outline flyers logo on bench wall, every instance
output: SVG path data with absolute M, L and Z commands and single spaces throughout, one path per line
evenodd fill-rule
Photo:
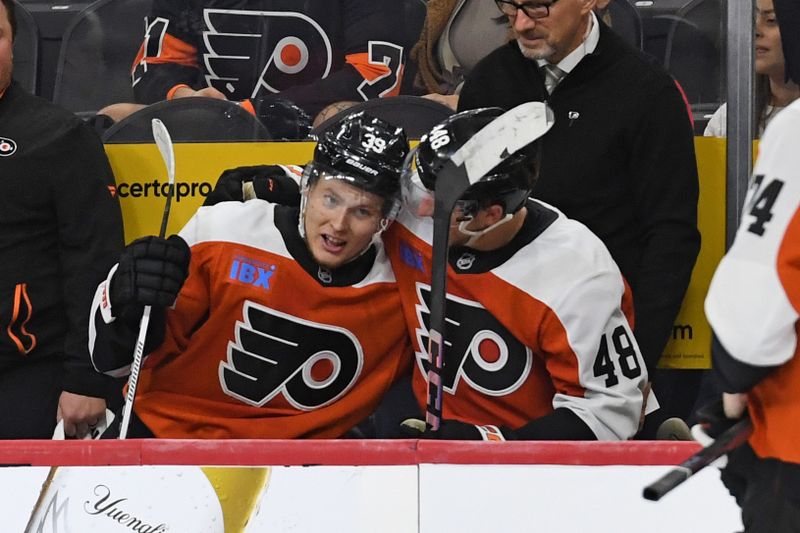
M 12 155 L 16 152 L 17 148 L 16 142 L 8 138 L 0 137 L 0 157 L 7 157 Z

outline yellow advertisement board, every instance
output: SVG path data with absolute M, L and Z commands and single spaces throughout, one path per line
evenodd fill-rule
M 695 139 L 700 180 L 700 197 L 698 211 L 698 222 L 702 238 L 702 246 L 683 305 L 674 325 L 671 337 L 660 363 L 662 368 L 691 369 L 709 368 L 711 333 L 703 312 L 703 303 L 712 275 L 725 250 L 725 140 L 699 137 Z M 254 143 L 175 143 L 176 177 L 176 193 L 172 204 L 167 234 L 175 233 L 187 222 L 213 187 L 222 171 L 236 166 L 266 164 L 305 164 L 313 155 L 314 142 L 258 142 Z M 154 143 L 130 145 L 107 145 L 106 149 L 115 175 L 124 218 L 126 242 L 144 235 L 157 234 L 160 227 L 167 186 L 166 170 Z
M 175 160 L 175 195 L 173 199 L 167 231 L 167 236 L 180 230 L 203 202 L 204 198 L 212 189 L 222 171 L 238 166 L 268 164 L 305 164 L 313 155 L 314 142 L 247 142 L 243 143 L 178 143 L 174 144 Z M 167 172 L 155 144 L 114 144 L 105 146 L 116 180 L 124 220 L 126 243 L 142 236 L 157 234 L 160 228 L 167 188 Z
M 710 368 L 711 329 L 704 315 L 703 304 L 713 274 L 725 251 L 726 205 L 726 162 L 725 139 L 699 137 L 695 140 L 700 186 L 700 192 L 698 208 L 698 224 L 702 239 L 701 248 L 682 307 L 675 321 L 670 339 L 661 358 L 659 366 L 663 368 L 688 369 L 703 369 Z

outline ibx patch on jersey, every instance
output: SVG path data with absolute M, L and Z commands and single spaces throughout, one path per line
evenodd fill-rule
M 416 269 L 425 275 L 425 269 L 422 254 L 408 243 L 404 240 L 400 240 L 400 255 L 403 262 L 410 267 Z
M 16 142 L 11 139 L 3 137 L 0 137 L 0 157 L 7 157 L 12 155 L 16 152 L 17 148 Z
M 271 279 L 277 269 L 276 265 L 269 265 L 260 261 L 240 256 L 238 256 L 233 259 L 229 273 L 229 278 L 246 284 L 250 284 L 254 286 L 269 291 Z

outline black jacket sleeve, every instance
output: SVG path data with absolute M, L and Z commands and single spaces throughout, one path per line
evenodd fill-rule
M 114 192 L 114 178 L 102 145 L 94 132 L 85 124 L 78 120 L 53 147 L 61 153 L 58 159 L 62 165 L 53 169 L 51 190 L 57 213 L 58 227 L 58 254 L 62 276 L 62 293 L 68 330 L 64 343 L 65 367 L 64 390 L 78 394 L 102 397 L 104 388 L 108 386 L 107 378 L 95 372 L 89 359 L 87 333 L 87 319 L 95 288 L 117 258 L 123 246 L 123 228 L 120 206 Z
M 732 393 L 740 393 L 747 392 L 774 370 L 778 366 L 754 366 L 736 360 L 724 347 L 714 334 L 712 341 L 712 367 L 722 391 Z
M 700 234 L 697 227 L 697 211 L 699 187 L 693 135 L 684 102 L 675 84 L 664 85 L 640 115 L 638 128 L 631 147 L 630 174 L 636 177 L 633 183 L 634 204 L 636 208 L 636 217 L 641 229 L 639 242 L 641 253 L 636 279 L 630 280 L 634 288 L 635 334 L 649 369 L 655 368 L 667 342 L 690 281 L 691 274 L 700 248 Z

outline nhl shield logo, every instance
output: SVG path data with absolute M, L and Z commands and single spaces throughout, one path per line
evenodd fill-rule
M 329 284 L 333 281 L 333 277 L 331 271 L 326 268 L 319 266 L 317 276 L 320 281 L 325 284 Z
M 469 270 L 473 265 L 477 257 L 473 254 L 468 252 L 464 252 L 457 260 L 456 265 L 459 270 Z
M 17 144 L 12 140 L 4 137 L 0 137 L 0 157 L 7 157 L 12 155 L 16 152 L 17 148 Z

